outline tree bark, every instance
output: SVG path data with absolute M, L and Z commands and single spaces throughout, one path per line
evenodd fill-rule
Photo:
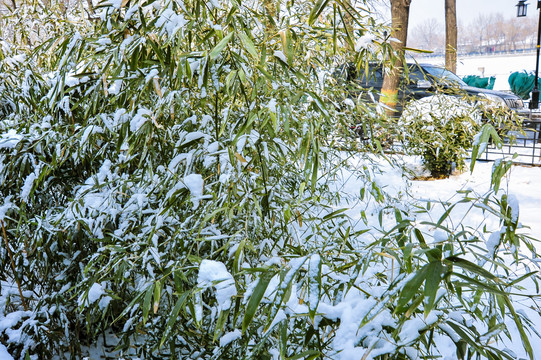
M 394 67 L 390 71 L 385 73 L 380 101 L 391 109 L 395 109 L 398 101 L 398 89 L 400 81 L 400 76 L 402 71 L 404 56 L 404 50 L 407 40 L 407 34 L 409 18 L 409 13 L 411 0 L 391 0 L 392 29 L 393 27 L 392 37 L 399 41 L 392 41 L 392 46 L 398 57 Z M 393 110 L 386 110 L 387 114 L 391 115 L 395 113 Z
M 456 8 L 456 0 L 445 0 L 445 8 L 446 30 L 446 43 L 445 50 L 446 56 L 445 61 L 445 65 L 447 69 L 453 72 L 456 72 L 457 56 L 457 31 Z

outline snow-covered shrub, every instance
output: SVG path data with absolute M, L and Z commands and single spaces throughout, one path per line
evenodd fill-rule
M 477 134 L 481 120 L 481 112 L 472 104 L 460 98 L 447 95 L 440 94 L 408 102 L 399 121 L 399 127 L 407 152 L 422 156 L 426 167 L 431 173 L 433 177 L 445 177 L 449 175 L 454 167 L 460 170 L 464 168 L 467 151 L 472 145 L 473 136 Z
M 16 67 L 0 61 L 0 101 L 5 105 L 0 116 L 0 219 L 2 223 L 0 322 L 0 340 L 16 358 L 82 357 L 85 347 L 96 343 L 103 337 L 119 350 L 111 357 L 218 359 L 330 358 L 334 359 L 429 358 L 453 352 L 505 359 L 505 354 L 492 344 L 507 337 L 505 319 L 512 317 L 523 332 L 522 314 L 510 316 L 509 293 L 520 285 L 513 273 L 490 274 L 474 260 L 490 258 L 500 270 L 500 250 L 512 241 L 524 243 L 513 207 L 501 200 L 503 212 L 489 199 L 475 203 L 497 219 L 512 215 L 491 242 L 491 249 L 482 248 L 483 228 L 449 227 L 444 216 L 434 224 L 416 223 L 414 214 L 426 210 L 393 200 L 373 176 L 379 169 L 366 157 L 358 168 L 349 165 L 350 155 L 335 150 L 331 134 L 350 120 L 332 103 L 341 89 L 324 72 L 344 60 L 339 53 L 350 36 L 339 31 L 344 11 L 342 2 L 284 3 L 276 17 L 257 2 L 188 0 L 147 2 L 111 1 L 96 9 L 94 31 L 87 32 L 74 28 L 48 40 Z M 378 38 L 383 31 L 361 13 L 355 19 L 367 37 Z M 359 62 L 391 47 L 359 48 Z M 344 194 L 341 187 L 345 178 L 355 179 L 356 195 Z M 442 229 L 449 236 L 433 235 L 433 228 Z

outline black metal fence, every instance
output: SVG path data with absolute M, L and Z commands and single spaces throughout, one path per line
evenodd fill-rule
M 513 158 L 513 162 L 517 164 L 537 166 L 541 166 L 541 112 L 531 112 L 529 118 L 524 120 L 522 126 L 524 132 L 510 132 L 503 137 L 503 144 L 502 148 L 498 148 L 493 144 L 489 144 L 479 160 L 491 161 L 502 158 L 502 156 Z

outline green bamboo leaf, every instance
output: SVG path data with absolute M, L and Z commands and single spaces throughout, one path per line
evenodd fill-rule
M 328 4 L 329 0 L 318 0 L 314 7 L 312 9 L 309 16 L 308 23 L 309 25 L 313 25 L 313 24 L 318 17 Z
M 323 217 L 323 220 L 326 221 L 327 221 L 340 216 L 342 214 L 348 210 L 349 209 L 345 208 L 343 209 L 339 209 L 328 214 Z
M 407 303 L 416 295 L 419 290 L 421 285 L 426 278 L 429 264 L 427 264 L 420 269 L 414 276 L 414 277 L 407 282 L 400 293 L 400 296 L 397 303 L 397 306 L 394 312 L 396 314 L 402 313 L 406 308 Z
M 462 289 L 462 286 L 468 284 L 472 290 L 478 290 L 479 297 L 483 291 L 505 296 L 512 295 L 512 293 L 505 292 L 500 289 L 490 285 L 488 283 L 479 281 L 463 274 L 453 272 L 452 275 L 453 275 L 462 279 L 466 282 L 459 282 L 455 280 L 453 283 L 456 287 L 457 292 Z M 519 294 L 513 294 L 516 295 L 521 295 Z M 461 297 L 461 295 L 458 296 Z
M 415 48 L 409 47 L 404 47 L 404 51 L 409 51 L 417 53 L 428 54 L 432 54 L 434 51 L 422 49 Z
M 453 265 L 459 266 L 465 270 L 470 271 L 491 280 L 497 280 L 497 277 L 490 272 L 475 264 L 467 260 L 454 256 L 450 256 L 445 259 L 445 261 Z
M 513 160 L 502 160 L 504 161 L 495 162 L 493 165 L 491 180 L 491 183 L 493 188 L 495 192 L 498 192 L 502 179 L 508 172 L 511 168 L 513 164 Z
M 470 171 L 473 171 L 476 161 L 479 157 L 485 150 L 490 138 L 492 138 L 494 144 L 495 144 L 500 148 L 502 143 L 500 138 L 493 126 L 490 124 L 486 124 L 482 126 L 481 130 L 476 139 L 472 147 L 472 153 L 471 158 Z
M 428 265 L 427 274 L 425 284 L 424 295 L 427 300 L 424 311 L 426 318 L 434 306 L 438 289 L 441 281 L 444 268 L 441 263 L 442 262 L 436 261 L 438 262 L 433 262 Z
M 264 295 L 270 281 L 274 274 L 273 272 L 267 271 L 261 275 L 257 284 L 254 290 L 246 307 L 246 310 L 242 325 L 242 333 L 244 333 L 252 321 L 254 316 L 261 301 Z
M 222 310 L 220 313 L 218 318 L 216 322 L 214 334 L 213 339 L 214 343 L 223 332 L 224 327 L 229 315 L 229 310 Z
M 287 360 L 307 359 L 313 359 L 318 357 L 322 354 L 319 351 L 315 350 L 308 350 L 290 357 L 287 357 Z
M 319 162 L 318 149 L 317 145 L 313 157 L 312 166 L 311 187 L 312 192 L 314 192 L 316 188 L 318 176 Z
M 151 304 L 152 295 L 154 290 L 154 283 L 153 285 L 149 286 L 145 294 L 143 305 L 143 325 L 147 321 L 150 310 Z
M 416 237 L 420 244 L 421 248 L 426 249 L 428 248 L 427 244 L 424 238 L 424 237 L 421 232 L 418 228 L 415 228 L 414 231 L 414 233 Z
M 445 323 L 450 326 L 459 336 L 460 338 L 474 349 L 478 351 L 481 350 L 479 347 L 478 343 L 459 325 L 451 321 Z
M 512 286 L 519 283 L 524 280 L 524 279 L 529 278 L 538 272 L 539 271 L 532 271 L 518 278 L 507 284 L 507 286 Z
M 346 35 L 346 40 L 350 48 L 353 49 L 355 48 L 355 43 L 353 37 L 355 35 L 353 35 L 349 26 L 344 26 L 344 28 Z M 341 3 L 341 8 L 338 8 L 338 12 L 340 16 L 340 18 L 343 24 L 347 24 L 347 20 L 344 18 L 344 14 L 342 10 L 343 9 L 347 12 L 349 12 L 347 8 L 351 6 L 349 3 Z M 351 13 L 348 14 L 351 16 Z
M 212 50 L 210 54 L 210 58 L 213 60 L 217 58 L 218 56 L 226 46 L 233 36 L 234 32 L 231 32 L 218 43 Z
M 251 38 L 243 32 L 239 32 L 239 36 L 243 45 L 250 55 L 256 60 L 258 60 L 258 54 L 255 46 Z
M 440 227 L 444 220 L 448 218 L 452 210 L 453 210 L 456 205 L 456 203 L 452 205 L 447 209 L 446 210 L 439 219 L 436 225 L 438 227 Z
M 525 331 L 521 320 L 518 316 L 515 310 L 509 297 L 505 297 L 505 302 L 513 317 L 516 326 L 519 331 L 520 335 L 523 345 L 524 349 L 529 356 L 531 360 L 534 360 L 534 356 L 532 348 L 528 337 Z
M 144 292 L 140 292 L 130 303 L 122 312 L 118 317 L 114 319 L 113 324 L 117 322 L 131 311 L 136 303 L 141 300 L 141 299 L 145 293 Z
M 153 312 L 156 314 L 158 310 L 160 301 L 161 293 L 161 283 L 159 280 L 154 286 L 154 295 L 153 308 Z
M 178 318 L 180 311 L 189 295 L 191 294 L 188 291 L 181 294 L 178 299 L 173 310 L 170 315 L 165 328 L 164 333 L 160 342 L 160 347 L 162 347 L 165 342 Z
M 281 273 L 280 285 L 273 300 L 272 307 L 269 314 L 267 323 L 264 328 L 264 332 L 268 331 L 276 316 L 282 304 L 282 303 L 286 302 L 291 294 L 291 286 L 294 279 L 297 274 L 306 261 L 308 257 L 304 257 L 300 258 L 297 258 L 292 261 L 291 266 L 287 271 Z M 292 246 L 291 250 L 294 251 L 295 250 Z
M 280 33 L 281 41 L 282 45 L 282 49 L 284 53 L 286 56 L 288 65 L 292 66 L 293 62 L 293 56 L 294 58 L 293 49 L 293 44 L 291 36 L 291 29 L 281 30 Z

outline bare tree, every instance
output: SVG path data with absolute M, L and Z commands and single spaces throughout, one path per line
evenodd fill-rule
M 430 18 L 412 28 L 408 33 L 408 46 L 420 48 L 426 50 L 436 51 L 442 48 L 443 42 L 442 31 L 443 25 L 434 18 Z
M 476 48 L 480 49 L 485 46 L 486 46 L 488 38 L 488 29 L 490 25 L 490 18 L 486 15 L 480 14 L 482 15 L 478 15 L 470 25 L 473 32 L 474 36 L 473 42 Z
M 445 0 L 445 8 L 446 30 L 445 60 L 445 65 L 447 69 L 453 72 L 456 72 L 457 54 L 457 31 L 456 8 L 456 0 Z
M 411 0 L 391 0 L 392 32 L 392 37 L 398 41 L 393 41 L 392 46 L 397 53 L 398 57 L 394 67 L 389 72 L 385 73 L 382 88 L 382 92 L 381 101 L 391 109 L 395 109 L 398 101 L 398 88 L 400 80 L 400 75 L 402 71 L 404 55 L 404 47 L 407 41 L 407 37 L 409 17 L 409 13 Z M 393 111 L 391 110 L 387 112 L 392 115 Z

